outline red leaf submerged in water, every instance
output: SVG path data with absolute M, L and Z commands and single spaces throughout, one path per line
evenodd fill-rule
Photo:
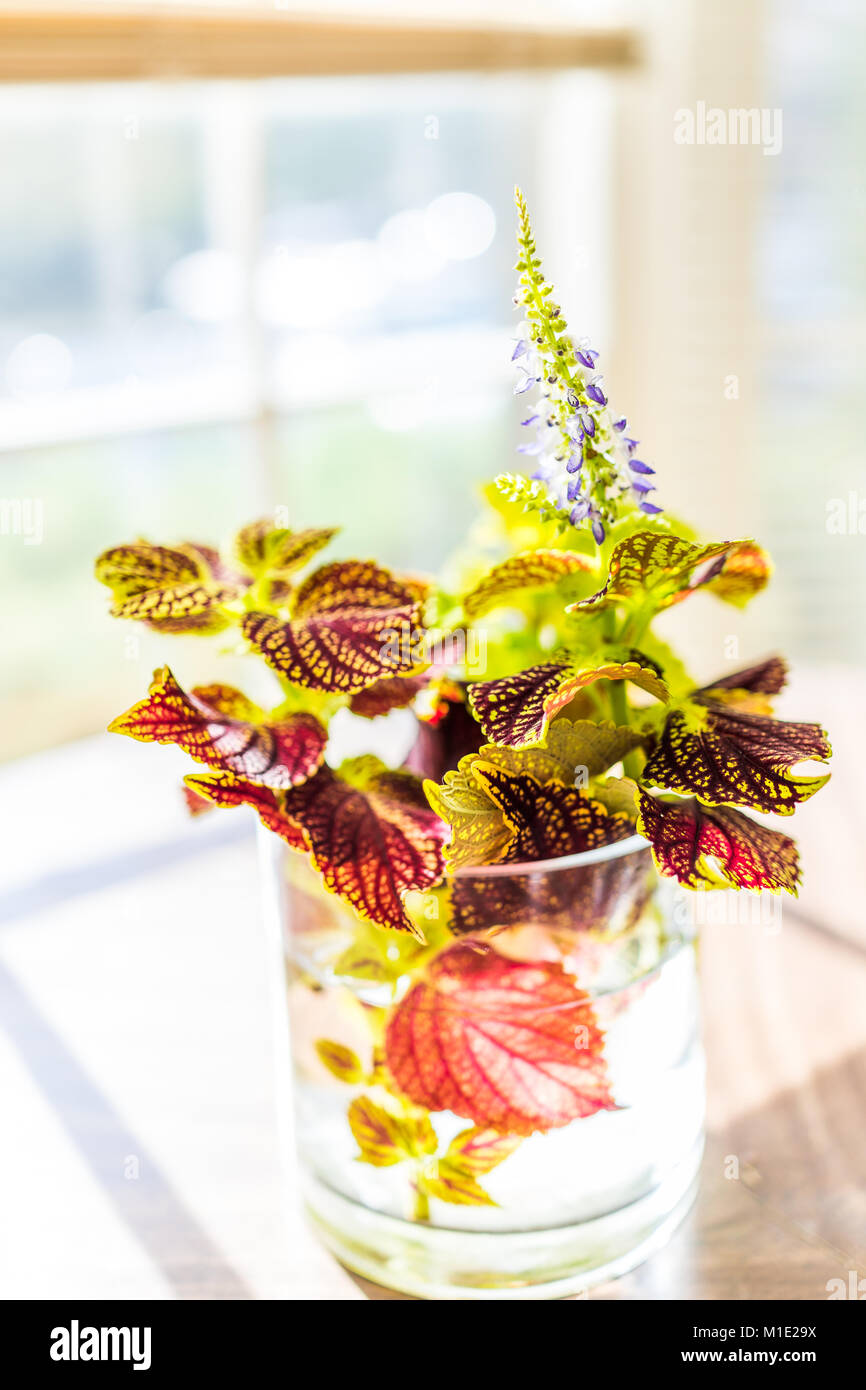
M 385 1034 L 386 1063 L 400 1090 L 413 1102 L 434 1111 L 449 1110 L 479 1126 L 505 1133 L 525 1135 L 555 1128 L 615 1106 L 602 1050 L 603 1040 L 589 997 L 557 963 L 512 961 L 479 942 L 458 942 L 440 953 L 392 1013 Z

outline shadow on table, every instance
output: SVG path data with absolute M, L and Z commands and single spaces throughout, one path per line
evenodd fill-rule
M 780 1093 L 769 1103 L 708 1137 L 697 1201 L 667 1246 L 630 1274 L 589 1291 L 589 1300 L 747 1300 L 822 1301 L 829 1297 L 829 1281 L 842 1278 L 847 1288 L 850 1270 L 866 1270 L 866 1188 L 863 1183 L 866 1134 L 866 1048 L 815 1074 L 806 1086 Z M 404 1300 L 411 1296 L 394 1292 L 347 1271 L 363 1294 L 370 1300 Z

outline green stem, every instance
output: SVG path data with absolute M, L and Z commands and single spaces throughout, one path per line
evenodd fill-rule
M 629 725 L 629 711 L 624 681 L 615 681 L 610 683 L 610 701 L 612 718 L 617 725 Z
M 545 337 L 553 360 L 552 365 L 567 388 L 573 390 L 579 395 L 578 385 L 568 368 L 565 362 L 560 356 L 561 343 L 548 318 L 545 297 L 540 293 L 533 274 L 530 279 L 527 287 L 534 307 L 539 315 L 539 324 Z
M 644 760 L 644 753 L 639 749 L 634 749 L 625 755 L 623 762 L 623 768 L 625 776 L 636 782 L 639 778 Z
M 640 607 L 636 612 L 629 616 L 624 624 L 618 639 L 623 645 L 636 646 L 640 641 L 656 614 L 656 610 L 654 606 Z
M 625 682 L 619 681 L 610 683 L 610 703 L 613 720 L 616 725 L 630 725 L 631 721 L 625 686 Z M 626 754 L 623 760 L 623 767 L 626 776 L 636 780 L 641 770 L 641 757 L 640 750 L 636 749 Z
M 258 577 L 249 588 L 244 596 L 244 606 L 247 611 L 265 611 L 270 614 L 274 611 L 272 606 L 268 600 L 266 587 L 269 581 L 267 574 Z
M 421 1167 L 417 1165 L 415 1175 L 412 1180 L 411 1188 L 413 1201 L 411 1219 L 422 1222 L 428 1222 L 430 1218 L 430 1212 L 429 1197 L 419 1181 Z

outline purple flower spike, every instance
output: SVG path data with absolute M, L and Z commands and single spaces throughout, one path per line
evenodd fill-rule
M 641 449 L 637 439 L 628 436 L 629 420 L 610 407 L 598 354 L 589 337 L 573 338 L 566 335 L 567 324 L 552 297 L 552 286 L 543 280 L 522 200 L 519 196 L 520 220 L 520 282 L 514 302 L 524 310 L 511 338 L 511 361 L 518 368 L 513 393 L 518 396 L 537 388 L 534 397 L 520 411 L 522 425 L 530 431 L 516 450 L 530 461 L 524 467 L 536 481 L 529 498 L 544 519 L 552 515 L 592 532 L 595 542 L 601 546 L 622 519 L 640 512 L 652 517 L 663 509 L 647 498 L 655 492 L 654 469 L 637 456 Z
M 535 480 L 549 482 L 552 478 L 555 472 L 555 466 L 548 459 L 540 462 L 536 470 L 531 476 Z
M 576 443 L 581 443 L 584 436 L 584 429 L 577 417 L 573 416 L 568 418 L 565 425 L 565 429 L 570 439 Z
M 577 345 L 576 354 L 577 360 L 585 367 L 589 370 L 594 370 L 595 364 L 598 359 L 599 354 L 591 348 L 590 343 L 588 338 L 582 338 Z
M 574 478 L 569 482 L 566 494 L 568 502 L 573 503 L 577 500 L 580 495 L 582 481 L 578 478 Z

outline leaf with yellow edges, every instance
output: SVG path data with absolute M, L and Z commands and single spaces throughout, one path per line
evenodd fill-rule
M 370 561 L 339 561 L 319 567 L 305 580 L 295 593 L 292 608 L 294 616 L 303 617 L 343 611 L 349 606 L 377 610 L 386 610 L 422 602 L 428 595 L 430 586 L 427 582 L 414 577 L 398 576 Z
M 184 780 L 187 787 L 196 795 L 224 808 L 246 805 L 254 809 L 265 827 L 283 839 L 293 849 L 303 851 L 308 849 L 307 841 L 301 828 L 286 812 L 284 802 L 285 794 L 275 792 L 269 788 L 237 777 L 229 772 L 187 775 Z
M 573 787 L 579 777 L 581 785 L 596 777 L 641 743 L 643 737 L 637 730 L 607 722 L 573 721 L 561 717 L 552 723 L 545 748 L 514 749 L 487 743 L 477 753 L 464 756 L 455 771 L 447 773 L 440 785 L 427 781 L 423 788 L 432 807 L 450 829 L 450 839 L 444 850 L 450 868 L 501 862 L 507 855 L 513 836 L 503 817 L 501 805 L 490 793 L 483 779 L 475 776 L 475 768 L 486 765 L 510 776 L 528 775 L 543 784 L 553 780 Z M 627 800 L 621 797 L 616 810 L 626 809 Z
M 503 1134 L 495 1130 L 474 1126 L 459 1133 L 450 1143 L 444 1158 L 455 1167 L 475 1177 L 486 1175 L 512 1154 L 521 1143 L 521 1136 Z
M 798 853 L 794 841 L 779 832 L 754 822 L 750 817 L 730 807 L 702 805 L 697 799 L 679 800 L 661 799 L 640 791 L 637 828 L 650 842 L 659 872 L 690 888 L 740 888 L 750 890 L 786 891 L 796 896 L 800 873 Z
M 572 551 L 549 549 L 536 549 L 517 554 L 494 566 L 463 600 L 463 607 L 467 617 L 474 620 L 484 615 L 492 609 L 507 603 L 527 591 L 553 586 L 572 574 L 593 568 L 587 558 Z
M 725 558 L 735 548 L 745 546 L 748 542 L 723 542 L 698 545 L 674 535 L 641 530 L 617 544 L 612 552 L 607 580 L 598 592 L 569 606 L 566 612 L 587 612 L 621 604 L 643 606 L 649 602 L 655 611 L 668 607 L 721 572 Z
M 349 1108 L 348 1115 L 349 1124 L 360 1151 L 359 1157 L 365 1162 L 377 1167 L 392 1166 L 405 1160 L 407 1156 L 404 1135 L 398 1118 L 366 1096 L 362 1096 L 353 1101 Z
M 445 851 L 450 865 L 461 869 L 451 882 L 451 928 L 455 933 L 492 932 L 513 924 L 543 924 L 563 930 L 626 930 L 638 917 L 648 896 L 647 868 L 640 853 L 613 857 L 604 865 L 570 865 L 543 877 L 530 873 L 534 861 L 559 860 L 626 839 L 634 833 L 636 785 L 629 779 L 590 779 L 586 792 L 573 785 L 574 768 L 558 762 L 544 749 L 517 751 L 486 746 L 479 755 L 464 760 L 458 772 L 474 795 L 478 812 L 463 822 L 446 800 L 439 814 L 448 815 L 452 841 Z M 527 864 L 527 873 L 492 875 L 483 873 L 484 863 Z M 478 823 L 486 826 L 486 841 L 478 835 Z M 483 871 L 472 874 L 474 864 Z
M 772 574 L 772 565 L 768 553 L 753 541 L 746 541 L 737 545 L 728 554 L 720 571 L 706 585 L 708 592 L 738 608 L 744 608 L 749 601 L 767 585 Z
M 299 712 L 273 722 L 239 690 L 222 685 L 195 688 L 189 695 L 181 688 L 167 666 L 156 671 L 147 697 L 109 725 L 109 732 L 125 734 L 138 740 L 177 745 L 195 759 L 213 768 L 276 789 L 285 789 L 313 775 L 323 762 L 328 732 L 311 713 Z
M 339 528 L 309 529 L 297 531 L 276 527 L 266 518 L 245 526 L 235 537 L 233 552 L 238 565 L 258 579 L 264 576 L 285 577 L 301 567 L 338 534 Z
M 602 660 L 577 666 L 565 660 L 535 666 L 511 676 L 487 682 L 476 682 L 469 687 L 469 704 L 487 739 L 514 748 L 522 748 L 542 742 L 550 721 L 556 713 L 565 708 L 583 688 L 598 680 L 627 680 L 665 703 L 668 698 L 667 687 L 657 672 L 634 661 L 614 662 Z
M 424 791 L 433 810 L 450 829 L 450 839 L 443 852 L 450 867 L 455 868 L 469 864 L 497 863 L 511 841 L 512 833 L 505 823 L 499 807 L 487 794 L 483 786 L 472 776 L 475 754 L 462 759 L 456 770 L 446 773 L 442 784 L 424 781 Z
M 442 877 L 444 866 L 442 843 L 447 832 L 445 826 L 426 803 L 418 780 L 408 774 L 388 771 L 376 758 L 361 758 L 342 765 L 339 776 L 324 766 L 315 777 L 283 794 L 284 811 L 303 828 L 315 867 L 321 873 L 326 886 L 345 901 L 362 917 L 382 927 L 409 932 L 423 940 L 423 932 L 407 912 L 402 899 L 406 893 L 431 887 Z
M 329 1039 L 318 1039 L 315 1044 L 315 1050 L 321 1062 L 333 1076 L 345 1084 L 354 1085 L 361 1083 L 364 1079 L 364 1072 L 361 1062 L 355 1053 L 344 1045 Z
M 760 811 L 788 815 L 826 783 L 830 774 L 816 777 L 790 776 L 789 769 L 802 761 L 826 761 L 832 750 L 820 725 L 782 721 L 713 701 L 704 696 L 701 702 L 670 711 L 641 774 L 642 784 L 686 795 L 696 795 L 704 804 L 742 806 Z
M 216 553 L 205 547 L 187 545 L 171 548 L 141 543 L 109 549 L 98 558 L 95 569 L 97 579 L 110 589 L 115 600 L 111 612 L 115 617 L 139 620 L 158 630 L 209 635 L 224 630 L 231 620 L 221 607 L 241 596 L 248 581 L 227 574 Z
M 292 594 L 289 622 L 260 612 L 249 612 L 242 620 L 242 632 L 248 641 L 281 676 L 298 685 L 317 690 L 352 695 L 382 678 L 409 674 L 426 663 L 420 613 L 425 590 L 418 582 L 399 578 L 370 562 L 345 561 L 319 568 Z
M 553 781 L 543 785 L 529 774 L 512 775 L 480 760 L 473 766 L 473 776 L 489 797 L 499 807 L 506 825 L 512 833 L 501 862 L 523 863 L 569 856 L 608 845 L 632 835 L 632 827 L 627 817 L 620 814 L 610 815 L 603 806 L 574 787 Z

